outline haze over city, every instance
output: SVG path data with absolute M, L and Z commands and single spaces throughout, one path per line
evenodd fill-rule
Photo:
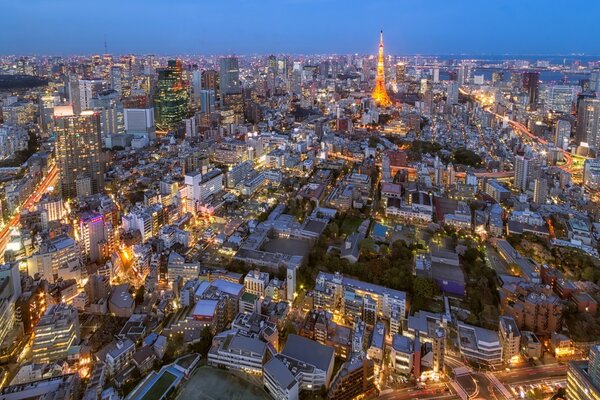
M 2 1 L 3 38 L 0 42 L 0 54 L 38 54 L 49 55 L 90 54 L 104 51 L 105 37 L 111 53 L 200 54 L 332 53 L 336 54 L 371 53 L 375 50 L 369 35 L 383 28 L 389 40 L 388 54 L 563 54 L 580 53 L 600 55 L 600 45 L 593 34 L 584 34 L 595 26 L 600 10 L 600 4 L 594 1 L 578 0 L 568 2 L 536 0 L 524 1 L 491 1 L 465 0 L 450 2 L 442 0 L 408 1 L 377 0 L 362 2 L 335 0 L 271 0 L 258 1 L 236 0 L 210 1 L 180 0 L 167 3 L 161 0 L 105 1 L 42 0 L 22 1 Z

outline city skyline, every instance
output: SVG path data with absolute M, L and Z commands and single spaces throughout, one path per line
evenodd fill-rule
M 472 0 L 450 5 L 438 0 L 417 3 L 376 1 L 359 6 L 349 6 L 342 1 L 287 0 L 283 2 L 267 1 L 258 8 L 255 3 L 237 0 L 200 3 L 184 0 L 167 5 L 158 1 L 118 3 L 112 0 L 101 4 L 78 4 L 70 0 L 52 2 L 37 0 L 25 3 L 8 2 L 4 7 L 5 41 L 0 42 L 0 54 L 57 55 L 104 53 L 106 41 L 108 53 L 203 54 L 255 54 L 278 53 L 305 54 L 375 54 L 377 50 L 371 36 L 383 29 L 388 43 L 386 53 L 392 55 L 416 54 L 499 55 L 531 55 L 600 54 L 600 48 L 591 35 L 582 35 L 583 30 L 575 26 L 589 26 L 594 23 L 593 16 L 600 12 L 600 5 L 578 0 L 569 3 L 568 9 L 558 2 L 531 1 L 526 3 L 493 1 L 485 4 Z M 67 28 L 57 32 L 51 29 L 53 21 L 68 21 Z
M 351 400 L 600 399 L 600 54 L 600 47 L 586 29 L 595 28 L 600 6 L 573 0 L 568 7 L 554 0 L 370 1 L 361 4 L 337 0 L 145 0 L 90 2 L 35 0 L 12 3 L 5 5 L 0 57 L 0 400 L 137 400 L 164 399 Z

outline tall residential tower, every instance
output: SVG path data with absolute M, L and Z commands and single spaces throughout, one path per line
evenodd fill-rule
M 100 192 L 103 187 L 103 166 L 101 160 L 100 120 L 98 113 L 90 110 L 75 115 L 71 106 L 61 106 L 55 108 L 54 117 L 54 131 L 56 138 L 56 157 L 60 175 L 60 187 L 62 196 L 66 198 L 78 196 L 84 196 Z

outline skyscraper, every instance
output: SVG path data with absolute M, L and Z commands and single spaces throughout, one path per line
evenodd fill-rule
M 392 102 L 389 97 L 386 90 L 385 83 L 384 51 L 383 36 L 383 30 L 380 33 L 380 39 L 378 55 L 377 72 L 375 86 L 372 96 L 376 103 L 381 106 L 388 106 L 392 104 Z
M 577 119 L 576 140 L 577 144 L 584 142 L 588 143 L 589 147 L 597 150 L 600 146 L 600 99 L 585 97 L 579 103 L 577 115 Z
M 224 57 L 220 59 L 220 93 L 222 98 L 226 95 L 237 94 L 241 94 L 242 90 L 241 89 L 240 75 L 238 57 Z
M 232 109 L 239 118 L 243 118 L 244 112 L 244 101 L 242 93 L 242 88 L 240 78 L 239 63 L 237 57 L 225 57 L 220 59 L 220 99 L 221 105 Z
M 516 156 L 514 166 L 514 186 L 519 190 L 523 191 L 527 190 L 528 186 L 528 180 L 530 165 L 530 160 L 522 156 Z
M 204 90 L 211 90 L 215 91 L 215 95 L 219 94 L 219 86 L 220 81 L 219 76 L 219 72 L 215 70 L 203 70 L 201 77 L 201 88 Z
M 83 248 L 85 255 L 89 258 L 90 262 L 95 262 L 104 258 L 108 254 L 104 254 L 101 250 L 103 246 L 108 248 L 114 250 L 114 232 L 109 220 L 107 222 L 102 214 L 90 213 L 83 213 L 80 217 L 79 223 L 80 235 L 82 241 L 84 245 Z M 106 253 L 110 254 L 113 252 L 108 252 Z
M 396 81 L 397 85 L 399 83 L 405 82 L 404 81 L 406 74 L 406 65 L 403 63 L 398 63 L 396 66 L 396 72 L 395 70 L 396 76 Z
M 457 81 L 460 87 L 461 86 L 466 84 L 469 82 L 469 78 L 470 70 L 468 65 L 460 65 L 457 72 Z
M 454 104 L 458 104 L 459 96 L 459 86 L 458 82 L 454 81 L 450 81 L 448 84 L 447 93 L 447 104 L 453 105 Z
M 169 60 L 167 68 L 159 69 L 158 74 L 157 90 L 154 98 L 154 102 L 156 125 L 162 129 L 172 129 L 177 127 L 187 115 L 188 109 L 188 100 L 187 83 L 183 80 L 182 73 L 182 65 L 180 60 Z
M 558 111 L 570 114 L 572 110 L 574 98 L 576 94 L 574 86 L 566 85 L 559 85 L 551 84 L 543 87 L 542 94 L 542 99 L 544 103 L 544 107 L 548 110 Z
M 523 89 L 527 92 L 528 96 L 528 106 L 530 110 L 535 110 L 538 102 L 539 92 L 539 72 L 525 72 L 523 75 Z
M 497 71 L 492 73 L 492 83 L 495 87 L 496 86 L 502 83 L 504 79 L 504 73 L 501 71 Z
M 436 67 L 433 70 L 432 76 L 433 78 L 433 83 L 439 83 L 440 68 Z
M 545 203 L 548 195 L 548 190 L 547 179 L 538 177 L 534 181 L 533 203 L 537 204 L 541 204 Z
M 567 383 L 566 392 L 568 400 L 596 400 L 600 399 L 600 346 L 595 345 L 590 348 L 589 361 L 570 361 L 567 376 Z
M 122 93 L 123 85 L 122 86 L 123 71 L 121 67 L 117 66 L 112 66 L 110 72 L 110 85 L 111 89 L 115 90 L 116 91 L 120 94 Z
M 568 120 L 564 119 L 558 119 L 556 123 L 555 129 L 555 133 L 554 142 L 557 147 L 562 149 L 566 149 L 569 144 L 571 132 L 571 124 Z
M 596 68 L 591 72 L 590 79 L 590 90 L 594 91 L 597 95 L 600 94 L 600 69 Z
M 103 166 L 100 159 L 101 144 L 100 139 L 100 122 L 98 113 L 93 111 L 83 111 L 78 115 L 74 114 L 72 106 L 61 106 L 55 108 L 54 117 L 54 131 L 56 138 L 56 156 L 59 169 L 61 194 L 66 198 L 92 193 L 99 193 L 103 188 Z

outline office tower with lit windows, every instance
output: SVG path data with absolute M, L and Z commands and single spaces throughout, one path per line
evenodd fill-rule
M 68 198 L 101 192 L 103 188 L 103 167 L 101 159 L 100 121 L 98 113 L 93 111 L 83 111 L 79 114 L 74 114 L 72 106 L 61 106 L 55 108 L 54 117 L 54 131 L 56 139 L 55 149 L 60 178 L 60 190 L 63 197 Z
M 557 147 L 563 149 L 567 149 L 570 141 L 571 131 L 572 127 L 570 121 L 565 119 L 559 118 L 556 122 L 555 129 L 554 142 Z
M 600 146 L 600 99 L 587 97 L 580 100 L 578 107 L 577 117 L 576 140 L 578 145 L 583 142 L 588 143 L 589 147 L 597 150 Z
M 71 306 L 64 303 L 60 303 L 55 305 L 50 306 L 45 313 L 40 319 L 34 330 L 33 341 L 31 346 L 32 360 L 35 363 L 49 363 L 61 360 L 66 360 L 68 351 L 72 346 L 77 345 L 79 341 L 80 329 L 77 310 Z
M 16 334 L 14 330 L 16 319 L 16 303 L 22 293 L 21 288 L 21 282 L 18 263 L 0 265 L 0 349 L 6 350 L 13 344 Z
M 123 75 L 123 71 L 121 67 L 117 66 L 112 66 L 110 72 L 110 87 L 113 91 L 114 90 L 120 94 L 122 93 L 123 86 L 122 81 Z
M 224 57 L 220 59 L 220 93 L 222 100 L 227 95 L 241 94 L 242 90 L 240 78 L 239 62 L 237 57 Z
M 168 130 L 177 128 L 188 114 L 188 99 L 187 82 L 183 80 L 182 71 L 182 64 L 180 60 L 169 60 L 167 68 L 162 68 L 158 70 L 158 78 L 154 100 L 154 105 L 156 124 L 159 129 Z
M 590 90 L 595 92 L 597 96 L 600 94 L 600 69 L 596 68 L 594 68 L 591 73 L 590 78 Z
M 550 85 L 544 85 L 541 92 L 541 100 L 543 101 L 544 107 L 547 110 L 557 111 L 569 114 L 572 112 L 573 103 L 576 93 L 574 86 L 566 85 L 558 85 L 552 84 Z
M 135 138 L 142 137 L 150 141 L 154 140 L 156 137 L 156 130 L 154 116 L 154 109 L 150 107 L 145 107 L 141 108 L 124 108 L 124 129 L 127 134 L 132 134 Z
M 459 86 L 458 82 L 454 81 L 450 81 L 449 83 L 448 81 L 447 96 L 447 104 L 451 105 L 458 104 L 459 96 Z
M 239 62 L 237 57 L 225 57 L 220 59 L 220 97 L 221 105 L 232 109 L 237 116 L 243 116 L 244 112 L 244 102 L 241 83 L 240 79 Z
M 521 191 L 525 191 L 529 189 L 529 186 L 537 176 L 537 174 L 539 171 L 539 160 L 535 159 L 529 159 L 523 156 L 516 156 L 514 166 L 515 167 L 514 174 L 514 187 Z
M 570 361 L 567 375 L 567 384 L 566 391 L 567 399 L 572 400 L 600 400 L 600 345 L 593 345 L 590 349 L 588 361 Z
M 199 94 L 200 110 L 202 113 L 209 114 L 215 109 L 215 92 L 212 90 L 201 90 Z
M 502 83 L 504 79 L 504 73 L 500 71 L 496 71 L 492 73 L 492 83 L 495 87 L 496 86 Z
M 548 188 L 547 179 L 539 177 L 534 180 L 533 198 L 532 201 L 536 204 L 545 204 L 548 194 Z
M 584 163 L 583 178 L 583 183 L 591 189 L 596 190 L 600 188 L 600 158 L 595 159 L 586 159 Z
M 406 65 L 403 63 L 398 63 L 396 66 L 395 70 L 396 84 L 404 82 L 406 75 Z
M 83 247 L 84 255 L 88 258 L 90 262 L 94 262 L 105 259 L 110 255 L 115 248 L 114 237 L 114 231 L 110 221 L 105 221 L 103 214 L 91 213 L 86 212 L 80 215 L 79 224 L 79 234 Z
M 81 107 L 81 111 L 88 110 L 93 108 L 93 99 L 98 96 L 99 93 L 101 93 L 107 89 L 107 82 L 103 80 L 99 79 L 80 79 L 76 86 L 72 87 L 72 91 L 70 94 L 71 101 L 75 104 L 74 99 L 79 94 L 79 106 Z M 75 110 L 76 114 L 79 111 Z
M 212 91 L 215 99 L 216 104 L 219 104 L 220 96 L 220 81 L 219 72 L 215 70 L 203 70 L 201 76 L 201 90 L 208 90 Z
M 537 106 L 538 102 L 539 92 L 539 72 L 525 72 L 523 75 L 523 89 L 527 92 L 528 100 L 528 108 L 531 110 L 535 110 Z
M 461 86 L 469 83 L 470 77 L 470 70 L 469 65 L 464 64 L 466 65 L 460 65 L 457 72 L 457 81 L 460 87 Z
M 271 55 L 267 57 L 267 67 L 271 70 L 276 74 L 277 74 L 278 70 L 277 58 L 273 55 Z

